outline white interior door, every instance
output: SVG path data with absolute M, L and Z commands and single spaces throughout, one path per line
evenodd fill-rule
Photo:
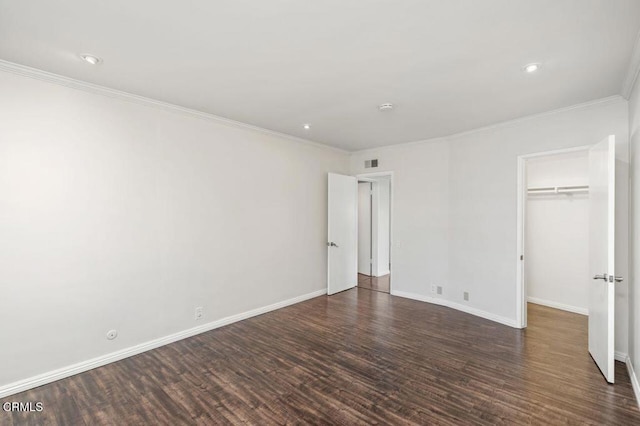
M 591 148 L 589 154 L 589 260 L 590 264 L 588 332 L 589 336 L 589 351 L 608 383 L 614 383 L 614 333 L 615 273 L 614 269 L 615 257 L 615 136 L 609 136 L 608 138 Z
M 357 286 L 357 232 L 358 196 L 358 185 L 355 177 L 329 173 L 328 178 L 328 282 L 327 293 L 330 295 Z
M 372 182 L 359 182 L 358 185 L 358 267 L 358 273 L 368 275 L 372 275 L 372 219 L 371 203 L 372 193 Z

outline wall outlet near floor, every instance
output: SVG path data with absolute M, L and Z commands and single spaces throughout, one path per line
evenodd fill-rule
M 463 297 L 465 301 L 469 301 L 469 292 L 464 292 L 463 295 Z
M 442 295 L 443 294 L 443 290 L 442 286 L 437 286 L 437 293 L 438 295 Z
M 195 320 L 199 320 L 202 319 L 203 315 L 203 307 L 196 307 L 195 310 Z

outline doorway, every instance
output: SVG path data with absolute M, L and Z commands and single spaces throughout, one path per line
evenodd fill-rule
M 534 304 L 588 316 L 589 292 L 586 284 L 589 278 L 589 158 L 587 149 L 571 152 L 546 155 L 527 159 L 525 164 L 527 188 L 525 204 L 526 217 L 525 226 L 525 246 L 526 260 L 524 271 L 528 309 Z
M 589 273 L 589 146 L 584 146 L 570 149 L 547 152 L 518 157 L 518 273 L 519 283 L 517 288 L 518 296 L 517 317 L 522 328 L 527 327 L 529 303 L 584 315 L 588 314 L 589 293 L 586 284 Z
M 358 177 L 358 287 L 379 292 L 390 293 L 391 271 L 391 175 L 368 175 Z
M 627 232 L 626 221 L 617 219 L 616 205 L 625 199 L 616 196 L 616 185 L 626 189 L 626 180 L 617 180 L 616 175 L 625 170 L 617 168 L 616 135 L 611 135 L 592 146 L 522 156 L 518 157 L 517 226 L 517 248 L 518 252 L 516 286 L 516 315 L 520 328 L 527 327 L 528 302 L 544 303 L 555 312 L 568 311 L 588 314 L 581 317 L 588 326 L 588 352 L 607 382 L 615 383 L 615 286 L 625 278 L 616 274 L 618 264 L 616 260 L 616 235 L 623 230 Z M 536 291 L 557 299 L 550 301 L 540 297 L 530 298 L 529 291 Z M 536 233 L 545 234 L 548 243 L 534 249 L 531 244 L 546 240 Z M 539 228 L 543 215 L 547 224 L 551 223 L 551 230 Z M 532 176 L 536 169 L 548 171 L 546 175 Z M 581 200 L 586 200 L 586 211 L 578 209 Z M 578 284 L 565 289 L 567 279 Z M 554 215 L 564 215 L 564 219 L 559 221 Z M 582 301 L 586 301 L 586 306 L 575 306 Z M 545 204 L 536 206 L 528 202 L 540 204 L 542 200 Z M 586 248 L 587 255 L 579 252 Z M 536 210 L 543 213 L 536 215 Z

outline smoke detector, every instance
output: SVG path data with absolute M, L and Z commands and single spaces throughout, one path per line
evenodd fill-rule
M 393 104 L 389 103 L 384 103 L 380 105 L 378 107 L 381 112 L 391 111 L 393 108 L 394 107 Z

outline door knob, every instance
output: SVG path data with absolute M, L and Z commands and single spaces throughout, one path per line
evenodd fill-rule
M 605 281 L 609 280 L 608 279 L 608 275 L 607 274 L 603 274 L 601 275 L 596 275 L 592 278 L 595 280 L 597 279 L 601 279 Z
M 330 247 L 340 247 L 335 243 L 333 242 L 329 242 L 326 244 Z
M 623 277 L 619 276 L 615 276 L 617 277 L 614 277 L 615 282 L 621 282 L 623 281 Z

